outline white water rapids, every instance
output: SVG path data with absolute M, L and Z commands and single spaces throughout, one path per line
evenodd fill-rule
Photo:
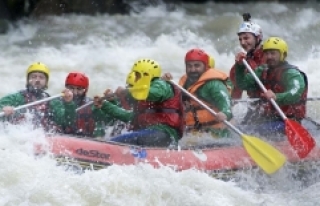
M 24 88 L 26 79 L 26 69 L 33 61 L 40 61 L 48 65 L 51 70 L 49 88 L 48 92 L 53 96 L 64 88 L 64 81 L 67 73 L 76 70 L 85 72 L 90 78 L 89 95 L 102 94 L 106 88 L 114 89 L 124 84 L 126 76 L 134 61 L 140 58 L 153 58 L 161 64 L 164 72 L 171 72 L 176 80 L 184 73 L 184 56 L 187 50 L 196 47 L 201 47 L 215 57 L 217 68 L 228 72 L 234 61 L 234 54 L 239 48 L 236 33 L 243 12 L 251 12 L 254 20 L 262 26 L 265 38 L 275 34 L 283 37 L 289 44 L 289 61 L 308 74 L 309 82 L 309 96 L 320 96 L 318 87 L 320 58 L 320 5 L 298 5 L 264 4 L 217 4 L 209 3 L 201 5 L 184 5 L 173 12 L 168 12 L 161 6 L 154 8 L 150 7 L 140 14 L 125 16 L 117 15 L 113 16 L 105 15 L 89 16 L 69 15 L 61 17 L 48 17 L 38 20 L 23 20 L 7 34 L 0 36 L 1 53 L 0 58 L 0 80 L 1 84 L 0 97 Z M 89 205 L 130 205 L 135 206 L 150 205 L 187 205 L 191 206 L 234 205 L 241 206 L 258 205 L 266 206 L 277 205 L 287 205 L 312 206 L 320 204 L 320 184 L 315 181 L 310 186 L 302 187 L 300 183 L 290 179 L 284 171 L 272 177 L 256 177 L 254 171 L 251 175 L 244 176 L 241 182 L 215 180 L 205 173 L 192 170 L 177 173 L 166 167 L 155 169 L 148 165 L 128 166 L 114 166 L 98 171 L 88 171 L 80 175 L 56 166 L 56 161 L 49 157 L 35 158 L 32 153 L 34 141 L 43 141 L 44 133 L 39 130 L 33 131 L 30 125 L 12 126 L 0 129 L 0 205 L 12 206 L 41 205 Z M 308 113 L 317 120 L 316 102 L 311 102 Z M 259 190 L 257 184 L 267 189 Z M 243 112 L 235 108 L 235 114 Z

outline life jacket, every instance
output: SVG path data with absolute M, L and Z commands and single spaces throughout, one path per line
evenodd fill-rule
M 122 92 L 124 93 L 120 93 L 118 96 L 119 102 L 120 100 L 121 107 L 127 110 L 128 110 L 132 109 L 133 105 L 133 101 L 136 101 L 134 100 L 130 97 L 128 93 Z
M 91 106 L 87 106 L 77 111 L 76 117 L 76 121 L 75 125 L 64 128 L 64 133 L 69 134 L 73 134 L 86 137 L 93 137 L 93 133 L 95 128 L 95 121 L 93 117 L 92 112 Z M 93 100 L 90 100 L 92 99 L 86 97 L 78 106 L 79 107 Z
M 263 51 L 261 47 L 258 49 L 256 49 L 252 52 L 248 52 L 246 59 L 246 60 L 253 70 L 254 70 L 259 66 L 265 63 L 265 59 L 263 57 Z M 231 93 L 231 98 L 234 99 L 240 99 L 242 96 L 243 90 L 240 89 L 237 85 L 235 76 L 236 70 L 236 69 L 234 64 L 230 71 L 230 79 L 233 84 L 233 89 Z M 247 93 L 248 97 L 251 98 L 256 98 L 260 97 L 260 90 L 256 89 L 258 90 L 248 90 Z M 250 72 L 247 69 L 246 68 L 246 73 Z
M 300 121 L 305 117 L 306 113 L 306 107 L 308 88 L 308 80 L 306 74 L 298 69 L 296 66 L 290 65 L 285 62 L 281 67 L 273 69 L 273 70 L 268 69 L 267 67 L 263 70 L 261 78 L 262 83 L 265 85 L 266 89 L 270 89 L 271 90 L 275 93 L 281 93 L 285 91 L 285 89 L 283 81 L 282 82 L 283 73 L 289 69 L 295 69 L 299 71 L 303 76 L 305 83 L 305 89 L 302 94 L 299 101 L 297 103 L 289 105 L 284 105 L 280 106 L 281 109 L 288 118 L 291 118 Z M 264 114 L 267 116 L 280 116 L 276 110 L 274 108 L 269 101 L 262 104 Z
M 32 122 L 36 129 L 38 127 L 43 127 L 44 130 L 48 132 L 49 131 L 59 131 L 59 127 L 54 123 L 53 119 L 53 115 L 49 107 L 49 101 L 47 101 L 42 103 L 28 107 L 27 110 L 22 110 L 20 114 L 16 119 L 15 117 L 14 123 L 18 123 L 25 119 L 25 114 L 28 110 L 33 116 L 32 118 Z M 41 93 L 42 97 L 40 98 L 33 93 L 28 91 L 29 90 L 21 90 L 20 92 L 23 97 L 26 104 L 40 100 L 40 99 L 50 97 L 49 93 L 43 92 Z
M 172 87 L 174 92 L 174 96 L 173 97 L 162 102 L 142 101 L 137 101 L 134 105 L 134 109 L 133 111 L 135 115 L 133 122 L 132 121 L 133 130 L 144 129 L 148 127 L 153 125 L 162 124 L 167 125 L 173 127 L 177 131 L 179 135 L 179 139 L 182 138 L 185 126 L 183 119 L 183 106 L 180 89 L 173 85 L 169 83 Z
M 202 129 L 202 127 L 217 129 L 224 129 L 225 125 L 221 122 L 217 120 L 215 116 L 206 109 L 191 98 L 187 98 L 185 102 L 188 106 L 186 108 L 185 112 L 185 116 L 186 126 L 189 128 L 197 129 Z M 197 82 L 196 82 L 188 88 L 186 88 L 190 93 L 201 100 L 205 104 L 218 113 L 219 111 L 213 104 L 209 103 L 202 99 L 198 97 L 196 93 L 199 88 L 204 85 L 207 81 L 214 80 L 220 80 L 225 83 L 228 77 L 226 74 L 216 69 L 209 69 L 203 73 Z M 187 79 L 187 75 L 183 75 L 179 81 L 179 85 L 184 86 Z

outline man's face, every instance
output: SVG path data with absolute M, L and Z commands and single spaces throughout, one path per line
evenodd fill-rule
M 83 96 L 85 93 L 85 88 L 79 86 L 71 85 L 67 85 L 66 88 L 70 90 L 71 90 L 71 91 L 75 97 L 78 96 Z
M 269 50 L 264 50 L 264 57 L 266 60 L 266 64 L 267 64 L 269 68 L 271 68 L 275 67 L 279 65 L 281 61 L 280 58 L 281 60 L 281 55 L 279 51 L 280 50 L 271 49 Z
M 187 76 L 190 80 L 195 81 L 199 79 L 201 75 L 205 72 L 206 68 L 206 65 L 201 61 L 187 61 L 186 64 L 186 72 Z
M 257 41 L 256 43 L 257 39 L 256 38 L 252 33 L 244 32 L 245 33 L 241 33 L 237 36 L 239 36 L 239 42 L 242 48 L 247 52 L 249 52 L 251 50 L 255 48 Z
M 41 72 L 33 72 L 29 74 L 28 81 L 28 85 L 32 86 L 35 89 L 45 89 L 47 84 L 47 78 L 45 74 Z

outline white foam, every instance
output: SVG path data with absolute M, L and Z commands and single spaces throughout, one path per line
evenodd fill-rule
M 164 72 L 171 72 L 176 82 L 185 71 L 184 56 L 187 50 L 196 47 L 202 48 L 215 57 L 216 67 L 228 72 L 234 62 L 234 54 L 238 44 L 236 33 L 237 25 L 241 20 L 240 14 L 248 9 L 248 5 L 211 4 L 201 5 L 205 12 L 197 12 L 197 6 L 186 6 L 172 13 L 166 12 L 163 6 L 147 9 L 145 13 L 128 16 L 114 15 L 99 15 L 95 17 L 73 15 L 61 17 L 48 17 L 41 20 L 21 23 L 6 35 L 0 36 L 0 43 L 2 51 L 0 58 L 0 77 L 1 85 L 0 96 L 23 89 L 25 85 L 25 73 L 28 65 L 35 61 L 42 61 L 51 68 L 49 91 L 53 96 L 64 88 L 64 81 L 68 72 L 77 70 L 85 72 L 90 78 L 89 95 L 102 94 L 106 88 L 114 89 L 125 83 L 125 78 L 135 60 L 142 58 L 154 58 L 161 64 Z M 64 171 L 62 167 L 56 167 L 56 162 L 48 156 L 38 159 L 32 155 L 32 146 L 35 141 L 44 141 L 42 130 L 32 131 L 27 124 L 19 127 L 11 126 L 4 130 L 0 130 L 0 205 L 176 205 L 306 205 L 319 204 L 319 184 L 300 192 L 294 192 L 300 188 L 294 184 L 289 185 L 290 179 L 277 179 L 279 184 L 291 186 L 292 192 L 284 191 L 273 185 L 268 185 L 268 178 L 255 177 L 255 172 L 249 176 L 242 186 L 249 185 L 248 190 L 239 187 L 233 182 L 224 182 L 210 178 L 207 174 L 191 170 L 177 173 L 168 168 L 154 169 L 149 166 L 113 166 L 107 169 L 80 175 Z M 297 10 L 286 5 L 272 4 L 255 4 L 252 8 L 260 13 L 253 13 L 253 19 L 262 26 L 266 38 L 271 35 L 282 35 L 289 43 L 289 60 L 308 74 L 310 85 L 309 96 L 319 96 L 318 81 L 320 73 L 319 66 L 319 27 L 320 15 L 316 8 L 304 8 Z M 253 189 L 262 178 L 266 188 L 270 186 L 270 194 L 255 194 Z M 240 110 L 234 112 L 241 114 Z

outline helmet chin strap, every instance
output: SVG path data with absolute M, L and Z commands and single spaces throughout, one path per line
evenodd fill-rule
M 262 41 L 260 37 L 258 41 L 258 37 L 256 37 L 257 41 L 257 43 L 255 45 L 255 49 L 260 45 Z

